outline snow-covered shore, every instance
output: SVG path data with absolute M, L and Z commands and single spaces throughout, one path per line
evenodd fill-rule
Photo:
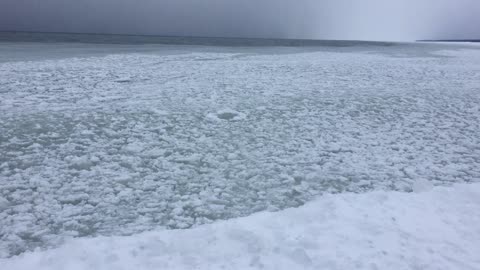
M 56 249 L 23 254 L 14 258 L 0 260 L 0 268 L 12 270 L 129 269 L 203 269 L 207 270 L 222 269 L 373 269 L 436 269 L 480 269 L 480 184 L 458 184 L 451 187 L 437 187 L 432 190 L 418 193 L 408 193 L 379 191 L 362 194 L 349 194 L 325 195 L 303 206 L 274 213 L 264 212 L 247 217 L 213 223 L 186 230 L 161 230 L 124 237 L 103 237 L 72 240 Z

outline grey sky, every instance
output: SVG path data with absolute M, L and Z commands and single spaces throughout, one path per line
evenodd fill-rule
M 0 0 L 0 30 L 106 33 L 205 36 L 302 38 L 392 40 L 480 38 L 480 0 Z

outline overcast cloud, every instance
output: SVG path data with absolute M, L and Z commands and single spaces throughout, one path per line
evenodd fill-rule
M 0 30 L 102 33 L 204 36 L 296 38 L 332 39 L 395 40 L 475 38 L 480 38 L 480 0 L 0 0 Z

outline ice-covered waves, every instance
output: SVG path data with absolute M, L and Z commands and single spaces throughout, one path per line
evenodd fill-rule
M 435 184 L 480 181 L 480 52 L 476 50 L 449 52 L 449 57 L 411 58 L 393 58 L 372 54 L 320 52 L 300 54 L 238 56 L 234 54 L 203 53 L 163 56 L 133 54 L 46 61 L 0 63 L 0 255 L 7 256 L 38 247 L 54 246 L 67 236 L 126 235 L 159 227 L 186 228 L 218 220 L 247 215 L 262 210 L 277 210 L 301 205 L 324 192 L 363 191 L 375 189 L 411 191 L 414 182 L 420 179 Z

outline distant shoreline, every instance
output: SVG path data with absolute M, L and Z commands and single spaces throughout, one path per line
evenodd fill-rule
M 480 41 L 480 39 L 450 39 L 452 40 L 449 39 L 445 40 L 419 40 L 416 42 L 464 42 L 475 43 L 479 43 Z

